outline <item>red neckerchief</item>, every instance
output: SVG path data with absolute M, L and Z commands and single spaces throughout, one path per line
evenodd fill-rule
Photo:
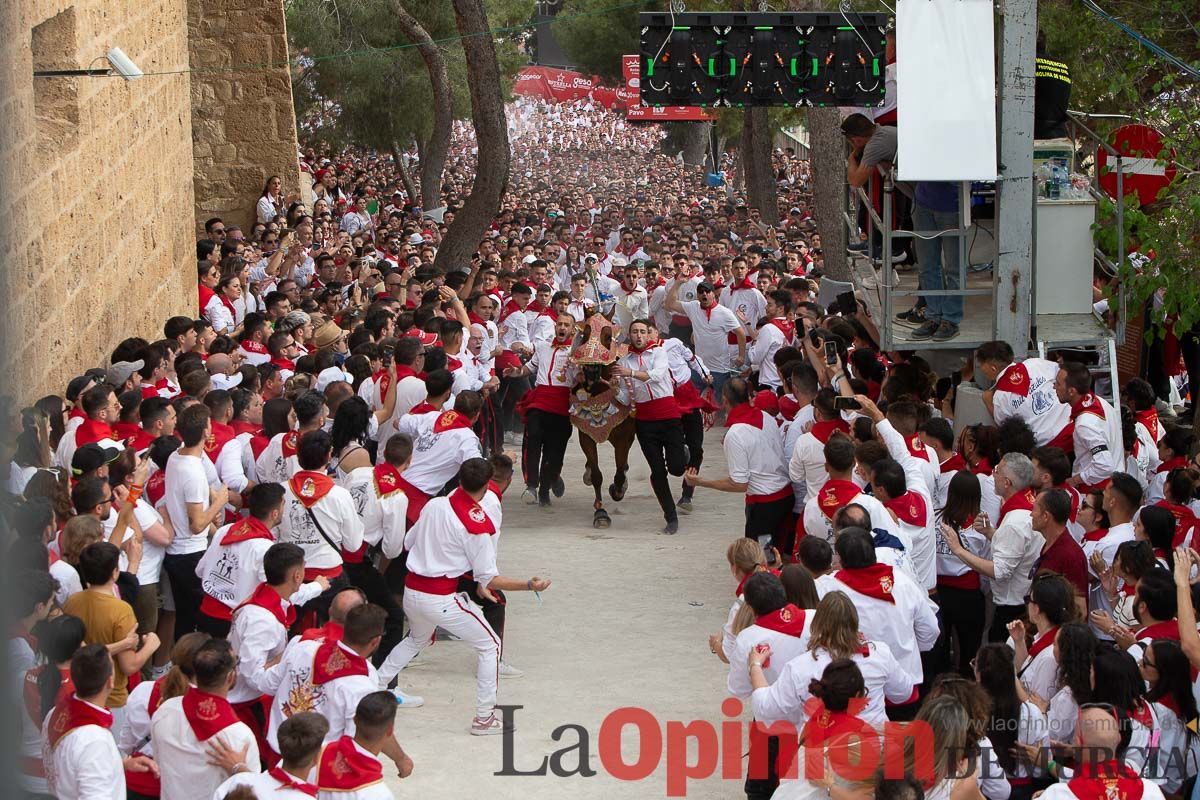
M 794 420 L 801 407 L 796 399 L 789 394 L 784 394 L 779 399 L 780 414 L 788 421 Z
M 368 664 L 365 658 L 341 645 L 340 641 L 326 640 L 318 648 L 315 653 L 311 680 L 314 685 L 321 685 L 339 678 L 351 676 L 369 676 Z
M 942 474 L 960 471 L 968 468 L 964 458 L 958 453 L 954 452 L 948 459 L 940 464 L 940 471 Z
M 814 697 L 815 703 L 811 709 L 806 706 L 806 711 L 811 711 L 802 732 L 800 739 L 806 746 L 816 749 L 823 746 L 841 748 L 845 748 L 849 745 L 851 736 L 863 737 L 864 729 L 869 730 L 860 717 L 853 711 L 831 711 L 825 708 L 824 703 Z
M 230 425 L 237 436 L 243 433 L 249 433 L 253 437 L 261 434 L 262 430 L 261 426 L 245 420 L 235 420 L 231 421 Z
M 1162 639 L 1167 639 L 1178 642 L 1180 639 L 1178 624 L 1176 620 L 1172 619 L 1164 622 L 1159 622 L 1148 626 L 1142 627 L 1135 635 L 1135 639 L 1140 640 L 1147 639 L 1151 640 Z
M 770 320 L 770 324 L 776 327 L 783 335 L 786 342 L 792 342 L 795 332 L 795 323 L 785 318 L 780 317 Z
M 231 425 L 211 420 L 211 432 L 204 445 L 204 449 L 211 461 L 216 462 L 224 446 L 237 436 Z
M 1144 790 L 1144 783 L 1137 773 L 1124 763 L 1118 763 L 1115 759 L 1095 764 L 1085 761 L 1080 765 L 1076 776 L 1068 782 L 1067 787 L 1078 800 L 1141 800 Z
M 264 344 L 249 339 L 239 342 L 240 347 L 247 352 L 263 355 L 269 354 L 269 351 Z
M 145 485 L 145 496 L 149 501 L 152 506 L 157 506 L 165 494 L 165 470 L 158 470 L 148 479 Z
M 730 410 L 727 416 L 726 426 L 730 428 L 737 424 L 745 424 L 761 430 L 763 425 L 763 412 L 755 408 L 748 403 L 742 403 Z
M 273 357 L 268 363 L 272 364 L 278 367 L 282 370 L 284 369 L 293 372 L 295 371 L 295 362 L 291 360 L 280 357 Z
M 976 475 L 992 475 L 992 468 L 988 459 L 986 458 L 980 458 L 977 462 L 975 466 L 970 469 Z
M 439 434 L 450 430 L 465 429 L 470 429 L 473 423 L 465 416 L 452 410 L 444 412 L 436 419 L 432 428 L 433 432 Z
M 259 584 L 249 598 L 240 604 L 233 610 L 234 614 L 243 607 L 250 605 L 258 606 L 270 612 L 285 629 L 290 629 L 296 619 L 296 609 L 289 604 L 285 612 L 282 597 L 268 584 L 264 582 Z
M 80 407 L 76 406 L 77 407 L 72 408 L 69 414 L 69 419 L 76 419 L 87 420 L 86 414 L 85 414 Z
M 818 492 L 816 500 L 818 508 L 828 519 L 832 520 L 838 510 L 852 502 L 863 490 L 851 481 L 834 479 L 826 482 Z
M 644 347 L 639 349 L 630 344 L 628 347 L 628 352 L 632 354 L 639 354 L 647 352 L 661 346 L 662 342 L 660 340 L 656 340 L 647 343 Z
M 385 398 L 390 387 L 391 376 L 389 370 L 385 369 L 380 369 L 372 376 L 379 389 L 380 399 Z
M 542 315 L 546 309 L 538 300 L 534 299 L 528 304 L 524 310 L 526 312 L 532 312 L 538 316 Z
M 996 389 L 1016 394 L 1022 396 L 1028 396 L 1031 386 L 1029 375 L 1025 365 L 1018 363 L 1013 363 L 999 373 L 995 383 Z
M 930 461 L 925 445 L 918 435 L 915 434 L 911 437 L 907 437 L 905 441 L 908 450 L 911 456 L 920 459 L 925 460 L 926 462 Z
M 1180 456 L 1176 456 L 1160 464 L 1155 470 L 1156 474 L 1161 473 L 1168 472 L 1174 469 L 1185 468 L 1187 464 L 1187 458 Z
M 299 502 L 306 508 L 310 509 L 332 489 L 335 484 L 330 477 L 320 472 L 301 470 L 291 477 L 288 483 Z
M 1027 488 L 1023 491 L 1015 494 L 1002 504 L 1000 511 L 1000 516 L 997 522 L 997 528 L 1003 523 L 1004 517 L 1009 511 L 1020 510 L 1032 511 L 1036 497 L 1031 489 Z
M 411 415 L 416 415 L 435 412 L 440 410 L 439 409 L 430 404 L 427 399 L 412 407 L 408 413 Z
M 755 285 L 750 281 L 748 273 L 740 282 L 732 283 L 729 286 L 731 293 L 738 290 L 749 289 L 754 289 Z
M 1129 713 L 1130 719 L 1139 723 L 1149 729 L 1153 729 L 1154 725 L 1153 715 L 1149 704 L 1143 699 L 1137 700 L 1137 708 Z
M 454 490 L 449 496 L 449 503 L 452 510 L 468 532 L 472 534 L 494 534 L 496 530 L 492 521 L 481 506 L 460 487 Z
M 230 300 L 223 294 L 217 294 L 217 297 L 229 312 L 232 318 L 236 321 L 237 315 L 236 309 L 231 300 Z
M 1071 419 L 1074 420 L 1078 417 L 1085 414 L 1092 414 L 1103 420 L 1105 419 L 1105 412 L 1098 399 L 1094 393 L 1090 392 L 1083 397 L 1071 406 Z
M 773 612 L 757 617 L 754 624 L 769 630 L 797 638 L 802 636 L 805 628 L 806 618 L 806 612 L 793 604 L 789 603 L 783 607 Z
M 1083 542 L 1094 542 L 1102 540 L 1108 534 L 1108 528 L 1099 528 L 1095 530 L 1086 532 L 1083 535 Z
M 1034 641 L 1028 650 L 1028 659 L 1031 661 L 1042 651 L 1052 646 L 1057 636 L 1059 628 L 1055 627 L 1036 637 Z
M 927 505 L 923 497 L 919 494 L 910 490 L 900 497 L 892 499 L 883 504 L 888 509 L 893 512 L 900 521 L 916 527 L 925 527 L 927 522 Z
M 890 603 L 894 605 L 896 601 L 892 595 L 895 582 L 892 566 L 877 563 L 871 566 L 859 569 L 841 569 L 834 575 L 838 580 L 855 591 L 870 597 Z
M 56 705 L 51 714 L 47 729 L 47 740 L 52 750 L 67 733 L 77 728 L 89 725 L 96 725 L 109 730 L 113 723 L 112 711 L 95 707 L 71 694 Z
M 139 427 L 128 443 L 136 453 L 149 447 L 157 437 L 144 429 Z
M 300 436 L 299 431 L 291 430 L 284 433 L 281 442 L 281 451 L 284 458 L 289 458 L 297 455 Z
M 463 365 L 461 360 L 456 357 L 446 354 L 446 369 L 453 372 L 461 369 Z
M 510 314 L 523 312 L 524 309 L 521 309 L 514 298 L 510 298 L 501 310 L 500 321 L 503 323 Z
M 202 284 L 198 284 L 198 291 L 199 307 L 201 315 L 211 300 L 215 296 L 215 292 Z
M 301 636 L 302 641 L 320 640 L 333 641 L 340 641 L 344 633 L 344 629 L 342 625 L 334 621 L 330 621 L 320 628 L 311 628 L 303 632 Z
M 255 539 L 263 539 L 274 542 L 274 536 L 269 528 L 259 519 L 250 516 L 243 519 L 233 525 L 225 534 L 221 542 L 221 546 L 227 546 Z
M 300 781 L 287 773 L 281 767 L 277 766 L 269 769 L 268 774 L 275 779 L 280 782 L 282 788 L 290 789 L 304 793 L 312 797 L 316 797 L 318 791 L 317 787 L 309 783 Z
M 325 747 L 320 756 L 317 777 L 317 786 L 321 791 L 346 792 L 353 791 L 381 782 L 383 778 L 382 766 L 378 760 L 360 751 L 351 737 L 345 736 Z
M 1152 407 L 1144 411 L 1136 412 L 1135 417 L 1136 421 L 1142 423 L 1147 429 L 1150 434 L 1152 444 L 1158 441 L 1159 424 L 1159 420 L 1156 408 Z
M 232 725 L 238 723 L 239 719 L 227 699 L 190 687 L 183 696 L 182 707 L 184 715 L 198 741 L 203 742 Z
M 161 678 L 155 680 L 152 686 L 150 695 L 147 706 L 148 713 L 151 718 L 163 701 L 161 695 L 162 684 L 166 676 L 165 675 Z
M 402 480 L 400 471 L 388 462 L 384 461 L 374 467 L 373 474 L 377 495 L 381 498 L 386 497 L 398 491 L 403 491 L 401 482 Z
M 81 447 L 86 444 L 98 442 L 105 439 L 118 441 L 118 436 L 111 426 L 105 422 L 88 418 L 76 428 L 76 448 Z
M 25 710 L 30 719 L 40 725 L 44 718 L 42 714 L 42 702 L 40 688 L 38 681 L 43 670 L 58 669 L 60 677 L 60 686 L 55 698 L 54 706 L 61 703 L 70 695 L 74 693 L 74 688 L 69 668 L 60 668 L 50 664 L 45 664 L 29 670 L 25 673 L 23 685 L 23 702 Z
M 119 422 L 112 427 L 117 435 L 118 439 L 122 441 L 128 440 L 134 437 L 141 429 L 137 423 Z
M 468 317 L 469 321 L 473 324 L 478 324 L 486 328 L 486 322 L 484 319 L 474 312 L 468 312 Z
M 849 433 L 849 424 L 844 420 L 839 418 L 834 420 L 823 420 L 814 422 L 812 427 L 809 432 L 822 444 L 826 444 L 833 433 L 838 432 L 845 433 Z

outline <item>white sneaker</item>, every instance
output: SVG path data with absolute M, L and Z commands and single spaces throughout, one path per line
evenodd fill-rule
M 475 717 L 471 725 L 470 734 L 480 736 L 501 734 L 505 732 L 501 718 L 494 713 L 485 718 Z
M 410 709 L 420 707 L 424 705 L 424 699 L 419 696 L 407 694 L 398 688 L 394 688 L 391 692 L 398 702 L 398 707 L 402 709 Z
M 522 494 L 522 499 L 526 505 L 538 505 L 538 500 L 536 490 L 531 487 L 526 487 Z
M 156 681 L 166 675 L 172 668 L 172 664 L 173 663 L 169 662 L 162 666 L 152 666 L 150 671 L 151 679 Z
M 523 671 L 510 665 L 506 662 L 500 660 L 499 667 L 499 674 L 501 677 L 514 678 L 519 678 L 525 675 Z

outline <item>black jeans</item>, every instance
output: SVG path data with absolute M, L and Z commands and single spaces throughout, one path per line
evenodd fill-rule
M 485 619 L 502 641 L 506 614 L 506 598 L 503 592 L 497 589 L 491 591 L 498 598 L 494 601 L 484 598 L 478 592 L 478 583 L 472 579 L 462 576 L 459 581 L 458 591 L 464 592 L 481 607 Z
M 680 418 L 648 421 L 636 420 L 635 429 L 637 440 L 651 471 L 650 482 L 664 514 L 665 521 L 671 522 L 678 518 L 668 479 L 668 474 L 678 477 L 683 475 L 686 466 L 685 461 L 683 426 Z
M 702 414 L 699 410 L 684 414 L 681 418 L 684 438 L 688 453 L 687 467 L 699 470 L 703 462 L 704 423 Z M 695 487 L 684 482 L 682 490 L 682 498 L 693 498 Z
M 403 611 L 389 587 L 385 579 L 372 564 L 365 560 L 359 564 L 345 563 L 343 568 L 350 585 L 362 590 L 366 597 L 367 601 L 383 608 L 387 614 L 382 638 L 373 660 L 378 667 L 403 637 Z
M 536 488 L 539 496 L 544 499 L 549 496 L 551 488 L 561 474 L 566 448 L 571 436 L 572 427 L 569 416 L 556 414 L 540 409 L 529 409 L 526 418 L 526 427 L 523 444 L 522 467 L 526 486 Z
M 996 605 L 994 609 L 993 621 L 988 634 L 989 643 L 1005 642 L 1009 636 L 1007 624 L 1021 617 L 1025 611 L 1025 605 L 1006 606 Z
M 759 503 L 746 503 L 744 537 L 757 540 L 760 535 L 771 535 L 771 546 L 776 548 L 781 555 L 792 553 L 795 535 L 795 523 L 793 511 L 795 501 L 793 494 L 789 493 L 782 499 Z
M 223 620 L 213 617 L 202 611 L 197 614 L 197 630 L 210 636 L 223 639 L 228 637 L 232 624 L 232 620 Z
M 176 642 L 185 635 L 198 629 L 199 608 L 204 594 L 200 579 L 196 574 L 196 567 L 205 551 L 176 555 L 168 554 L 164 556 L 163 567 L 169 578 L 176 611 L 174 634 Z
M 519 378 L 502 378 L 495 399 L 498 422 L 503 431 L 519 430 L 521 426 L 519 417 L 515 409 L 517 403 L 530 387 L 529 379 L 525 377 Z
M 780 736 L 767 736 L 756 731 L 752 722 L 752 731 L 750 735 L 750 756 L 747 767 L 747 777 L 744 783 L 744 790 L 748 800 L 769 800 L 779 786 L 780 778 L 778 767 L 780 744 Z M 766 749 L 766 774 L 762 774 L 762 749 Z M 790 744 L 795 745 L 794 739 Z
M 942 623 L 942 632 L 938 645 L 941 657 L 938 671 L 956 670 L 965 677 L 974 680 L 974 674 L 970 663 L 981 645 L 985 615 L 985 597 L 979 589 L 967 589 L 938 585 L 938 598 Z M 952 638 L 957 638 L 957 663 L 951 662 L 951 650 Z

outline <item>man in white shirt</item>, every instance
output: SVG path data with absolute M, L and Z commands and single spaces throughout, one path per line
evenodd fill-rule
M 764 644 L 770 647 L 771 657 L 766 663 L 759 665 L 769 683 L 774 683 L 788 662 L 806 652 L 811 631 L 812 610 L 799 609 L 788 601 L 786 592 L 779 577 L 769 572 L 760 572 L 750 576 L 743 586 L 743 600 L 754 612 L 755 622 L 738 633 L 734 649 L 729 656 L 729 671 L 727 679 L 727 688 L 730 694 L 743 700 L 747 699 L 753 691 L 748 663 L 748 655 L 751 650 Z
M 234 765 L 232 771 L 258 772 L 260 768 L 257 742 L 251 729 L 240 720 L 227 700 L 228 692 L 234 683 L 236 658 L 229 641 L 214 639 L 200 646 L 193 658 L 194 684 L 183 696 L 165 700 L 151 718 L 151 738 L 160 772 L 162 800 L 184 800 L 209 797 L 231 774 L 225 767 L 209 760 L 224 749 L 240 755 L 244 750 L 245 758 Z
M 766 539 L 780 553 L 791 553 L 795 534 L 794 522 L 791 515 L 793 503 L 792 488 L 783 459 L 782 438 L 773 417 L 749 404 L 747 382 L 739 377 L 727 381 L 722 390 L 722 400 L 727 413 L 728 429 L 722 442 L 729 476 L 715 480 L 701 478 L 695 468 L 685 472 L 685 481 L 698 486 L 729 492 L 744 493 L 746 505 L 744 535 L 766 545 Z
M 453 410 L 425 416 L 413 433 L 414 448 L 411 463 L 401 476 L 428 497 L 438 496 L 454 478 L 465 461 L 482 455 L 482 445 L 473 427 L 482 410 L 483 398 L 477 391 L 463 391 L 455 398 Z
M 463 464 L 459 473 L 459 486 L 446 497 L 436 498 L 426 505 L 419 521 L 404 537 L 408 553 L 403 608 L 411 626 L 407 635 L 387 657 L 379 671 L 380 686 L 385 686 L 431 641 L 438 626 L 469 643 L 478 653 L 476 677 L 476 713 L 470 730 L 474 736 L 503 733 L 501 718 L 495 713 L 501 642 L 478 605 L 469 596 L 457 593 L 461 576 L 471 571 L 482 595 L 494 600 L 493 589 L 544 591 L 551 583 L 535 576 L 524 582 L 497 574 L 495 540 L 498 529 L 494 516 L 481 504 L 487 496 L 494 469 L 488 460 L 474 457 Z
M 931 650 L 939 637 L 939 628 L 935 606 L 925 589 L 915 582 L 906 572 L 878 562 L 871 534 L 864 530 L 851 528 L 840 532 L 835 544 L 835 550 L 841 565 L 841 569 L 817 579 L 818 594 L 822 597 L 832 591 L 842 591 L 850 598 L 859 614 L 860 632 L 867 640 L 882 641 L 888 645 L 896 659 L 918 686 L 924 679 L 921 652 Z M 890 707 L 888 717 L 895 720 L 910 719 L 916 714 L 916 693 L 915 689 L 910 703 Z
M 313 431 L 301 437 L 298 453 L 300 470 L 285 483 L 284 508 L 278 531 L 278 541 L 298 544 L 305 552 L 305 580 L 311 581 L 324 576 L 331 584 L 330 588 L 306 606 L 315 610 L 322 619 L 327 616 L 329 603 L 335 593 L 349 583 L 343 575 L 343 563 L 347 555 L 358 552 L 363 542 L 363 524 L 348 490 L 334 482 L 326 472 L 332 453 L 330 435 L 322 431 Z
M 1076 363 L 1066 363 L 1058 373 L 1055 384 L 1059 399 L 1070 406 L 1074 460 L 1074 473 L 1069 481 L 1084 492 L 1103 489 L 1109 476 L 1120 466 L 1124 465 L 1124 447 L 1120 414 L 1105 400 L 1093 392 L 1093 379 L 1087 366 Z
M 317 793 L 316 786 L 308 782 L 310 774 L 317 763 L 329 725 L 325 718 L 314 712 L 300 712 L 281 723 L 277 739 L 280 747 L 281 763 L 264 772 L 241 772 L 234 775 L 219 786 L 213 796 L 213 800 L 224 800 L 232 789 L 244 786 L 254 791 L 257 797 L 275 800 L 311 800 Z
M 528 355 L 531 351 L 529 321 L 525 312 L 532 301 L 533 289 L 522 282 L 513 285 L 510 298 L 501 309 L 499 320 L 499 341 L 502 348 L 520 355 Z
M 126 800 L 125 768 L 137 772 L 158 771 L 157 765 L 146 756 L 133 756 L 123 760 L 110 729 L 113 722 L 112 713 L 103 705 L 113 686 L 112 658 L 103 644 L 83 646 L 71 659 L 71 678 L 75 691 L 55 706 L 43 725 L 43 760 L 50 793 L 60 800 Z
M 625 305 L 631 313 L 633 318 L 637 319 L 649 317 L 649 304 L 647 290 L 639 284 L 640 277 L 638 266 L 628 265 L 623 268 L 621 273 L 622 281 L 616 292 L 617 300 Z
M 1103 507 L 1109 518 L 1108 531 L 1095 531 L 1102 536 L 1094 539 L 1091 534 L 1085 534 L 1082 548 L 1088 560 L 1090 589 L 1088 605 L 1091 611 L 1112 612 L 1112 603 L 1099 581 L 1099 573 L 1096 562 L 1102 562 L 1103 569 L 1111 569 L 1118 549 L 1122 543 L 1135 539 L 1134 519 L 1142 503 L 1143 493 L 1140 485 L 1134 477 L 1122 472 L 1113 473 L 1108 486 L 1103 491 Z M 1100 638 L 1107 640 L 1112 637 L 1092 623 L 1093 632 Z
M 214 389 L 206 394 L 203 402 L 211 411 L 211 433 L 205 444 L 205 454 L 215 467 L 220 481 L 234 494 L 239 495 L 253 487 L 255 483 L 247 472 L 254 470 L 253 452 L 249 451 L 249 443 L 243 438 L 239 438 L 231 423 L 234 413 L 232 396 L 228 390 Z
M 204 453 L 204 446 L 211 432 L 210 410 L 202 404 L 194 404 L 180 412 L 176 425 L 176 433 L 184 444 L 169 457 L 165 473 L 165 505 L 174 535 L 164 557 L 163 568 L 169 578 L 176 609 L 175 635 L 177 639 L 198 628 L 199 613 L 204 594 L 197 568 L 208 545 L 208 534 L 222 514 L 229 495 L 228 489 L 219 483 L 215 469 Z
M 721 290 L 719 301 L 720 305 L 732 311 L 749 339 L 758 321 L 767 313 L 766 298 L 755 286 L 749 275 L 749 266 L 745 257 L 737 256 L 731 261 L 730 270 L 733 281 Z M 735 343 L 731 338 L 729 344 Z
M 378 756 L 386 755 L 398 765 L 400 778 L 408 777 L 414 766 L 396 740 L 394 732 L 396 700 L 385 692 L 375 692 L 364 697 L 359 701 L 354 718 L 355 732 L 353 736 L 346 735 L 327 745 L 320 755 L 317 770 L 317 800 L 393 800 L 394 796 L 383 781 L 383 771 Z
M 256 472 L 260 482 L 285 483 L 300 468 L 296 457 L 299 441 L 308 432 L 321 429 L 326 421 L 327 411 L 324 395 L 314 390 L 308 390 L 299 395 L 293 402 L 292 410 L 296 419 L 297 429 L 276 434 L 256 460 Z
M 833 434 L 823 447 L 826 471 L 830 478 L 806 501 L 797 529 L 797 541 L 806 536 L 816 536 L 825 540 L 832 546 L 835 540 L 835 516 L 850 504 L 856 504 L 862 507 L 868 515 L 867 525 L 857 525 L 869 531 L 879 529 L 893 534 L 897 534 L 897 525 L 882 503 L 873 496 L 863 493 L 860 487 L 852 480 L 855 463 L 855 447 L 851 439 L 844 434 Z
M 70 469 L 74 452 L 78 447 L 88 443 L 95 443 L 104 448 L 124 449 L 124 445 L 113 427 L 119 420 L 120 404 L 116 394 L 108 384 L 97 384 L 81 393 L 79 406 L 86 418 L 72 429 L 69 425 L 60 441 L 55 453 L 55 464 L 64 469 Z
M 782 379 L 773 358 L 780 348 L 793 345 L 795 340 L 795 323 L 788 318 L 792 302 L 790 293 L 785 290 L 774 290 L 767 295 L 766 312 L 767 323 L 758 328 L 756 324 L 749 329 L 748 334 L 753 340 L 750 357 L 752 369 L 758 372 L 758 385 L 777 392 L 782 388 Z
M 835 406 L 835 393 L 830 388 L 823 388 L 816 391 L 811 403 L 813 421 L 810 427 L 795 438 L 788 464 L 789 477 L 797 491 L 802 491 L 802 503 L 814 498 L 829 478 L 825 465 L 824 447 L 834 433 L 849 434 L 849 427 Z M 798 424 L 798 420 L 791 423 L 794 429 Z M 788 438 L 792 439 L 790 428 Z
M 1014 364 L 1014 351 L 1006 341 L 992 341 L 982 345 L 975 351 L 975 359 L 980 373 L 993 382 L 993 387 L 983 393 L 984 403 L 998 425 L 1014 415 L 1022 418 L 1034 432 L 1037 446 L 1053 445 L 1071 453 L 1070 406 L 1060 401 L 1056 389 L 1056 379 L 1059 368 L 1058 363 L 1038 358 L 1029 358 Z
M 697 301 L 680 301 L 679 292 L 683 282 L 678 278 L 668 286 L 664 306 L 669 312 L 686 315 L 690 323 L 695 352 L 703 361 L 712 375 L 714 391 L 719 394 L 726 380 L 738 373 L 747 362 L 747 353 L 745 329 L 731 310 L 718 304 L 714 285 L 704 280 L 696 285 Z M 734 337 L 735 347 L 730 346 L 730 336 Z
M 1034 480 L 1033 465 L 1029 458 L 1019 453 L 1007 453 L 994 470 L 996 490 L 1002 501 L 1000 515 L 994 531 L 983 531 L 992 543 L 991 561 L 969 552 L 956 535 L 948 535 L 944 527 L 939 532 L 952 553 L 968 566 L 991 580 L 995 612 L 988 641 L 1003 642 L 1009 637 L 1007 625 L 1025 611 L 1025 597 L 1031 584 L 1035 565 L 1045 544 L 1041 534 L 1033 529 L 1032 514 L 1035 497 L 1031 487 Z

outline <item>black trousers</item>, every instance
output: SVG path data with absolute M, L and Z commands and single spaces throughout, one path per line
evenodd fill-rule
M 668 479 L 668 474 L 678 477 L 683 475 L 686 466 L 685 459 L 683 426 L 680 418 L 650 421 L 636 420 L 635 427 L 636 438 L 651 470 L 650 480 L 651 485 L 668 522 L 678 520 L 676 508 Z
M 197 613 L 197 630 L 215 638 L 228 638 L 232 625 L 232 621 L 218 619 L 209 615 L 203 611 Z
M 704 425 L 702 412 L 698 410 L 684 414 L 681 418 L 683 429 L 684 440 L 687 447 L 687 467 L 699 470 L 703 462 Z M 685 498 L 693 498 L 695 487 L 684 482 L 681 495 Z
M 569 417 L 537 409 L 532 409 L 527 413 L 522 456 L 522 468 L 526 486 L 537 488 L 539 497 L 548 497 L 552 486 L 561 475 L 566 448 L 571 438 L 572 427 Z
M 401 605 L 397 601 L 386 580 L 371 563 L 365 560 L 359 564 L 344 563 L 344 572 L 349 584 L 363 591 L 368 601 L 383 608 L 387 614 L 382 638 L 373 660 L 376 666 L 380 665 L 393 648 L 403 637 L 403 626 L 404 616 Z
M 781 499 L 762 503 L 746 503 L 744 537 L 757 540 L 761 535 L 771 535 L 771 545 L 776 548 L 780 554 L 790 554 L 793 548 L 795 533 L 795 523 L 793 514 L 794 496 L 790 493 Z
M 988 634 L 989 643 L 1005 642 L 1009 636 L 1007 629 L 1009 623 L 1021 617 L 1025 611 L 1025 605 L 1008 606 L 996 605 L 994 609 L 993 621 Z
M 752 728 L 750 743 L 750 756 L 747 767 L 747 777 L 744 783 L 744 790 L 748 800 L 769 800 L 779 786 L 780 778 L 778 767 L 780 744 L 780 737 L 763 735 Z M 764 747 L 766 751 L 766 775 L 761 773 L 761 751 Z
M 678 324 L 672 319 L 668 328 L 668 336 L 679 340 L 691 348 L 693 330 L 691 324 L 682 325 Z
M 495 396 L 496 410 L 499 425 L 503 431 L 517 430 L 521 428 L 519 416 L 516 412 L 516 404 L 529 389 L 530 385 L 528 377 L 519 378 L 501 378 L 498 390 Z
M 196 574 L 196 567 L 205 551 L 195 553 L 174 555 L 168 554 L 164 556 L 163 567 L 169 578 L 176 611 L 174 634 L 176 642 L 186 634 L 197 630 L 200 605 L 203 597 L 203 591 L 200 578 Z
M 506 614 L 506 598 L 503 592 L 497 589 L 491 590 L 498 600 L 489 600 L 481 596 L 478 592 L 478 583 L 464 576 L 460 578 L 458 591 L 467 593 L 470 598 L 480 606 L 483 612 L 485 619 L 502 641 Z
M 939 585 L 937 594 L 940 610 L 942 632 L 937 647 L 941 659 L 936 672 L 956 670 L 965 677 L 974 680 L 974 674 L 970 664 L 981 644 L 985 615 L 985 597 L 979 589 L 964 589 Z M 952 638 L 957 638 L 957 660 L 953 662 L 951 650 Z
M 329 619 L 329 609 L 334 597 L 341 591 L 351 586 L 348 576 L 343 565 L 343 572 L 330 580 L 330 588 L 317 597 L 311 600 L 298 610 L 297 619 L 292 631 L 293 635 L 301 633 L 308 624 L 317 627 L 323 626 Z

